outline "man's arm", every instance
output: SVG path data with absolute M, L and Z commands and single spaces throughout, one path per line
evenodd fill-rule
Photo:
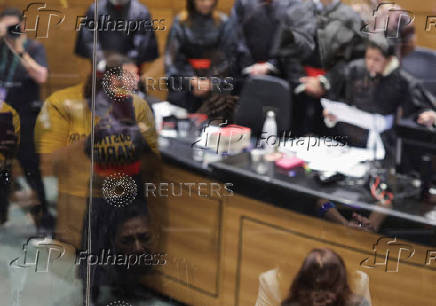
M 26 50 L 24 46 L 27 38 L 24 34 L 15 40 L 5 39 L 6 44 L 14 54 L 20 58 L 20 62 L 27 71 L 32 79 L 36 82 L 40 84 L 47 82 L 48 74 L 47 63 L 45 54 L 45 50 L 43 46 L 38 44 L 32 49 Z

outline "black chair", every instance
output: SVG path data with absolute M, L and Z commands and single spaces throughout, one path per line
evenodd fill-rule
M 267 111 L 272 110 L 276 113 L 277 130 L 279 135 L 283 132 L 289 132 L 290 128 L 291 114 L 292 109 L 291 102 L 290 86 L 285 80 L 275 77 L 267 75 L 252 76 L 247 79 L 242 89 L 239 102 L 239 106 L 235 113 L 235 123 L 244 126 L 249 127 L 252 131 L 252 136 L 258 136 L 261 134 Z
M 420 157 L 424 154 L 436 155 L 436 129 L 429 129 L 419 125 L 414 120 L 402 118 L 396 125 L 397 141 L 397 148 L 396 161 L 397 165 L 403 172 L 416 171 L 419 167 Z M 432 93 L 436 98 L 436 51 L 424 48 L 417 48 L 416 50 L 404 58 L 401 64 L 403 69 L 420 81 L 425 89 Z M 408 156 L 404 159 L 405 152 Z
M 402 59 L 401 65 L 403 69 L 416 78 L 421 81 L 425 89 L 429 90 L 436 97 L 436 73 L 435 75 L 436 67 L 436 51 L 429 49 L 419 47 L 414 51 L 410 54 Z

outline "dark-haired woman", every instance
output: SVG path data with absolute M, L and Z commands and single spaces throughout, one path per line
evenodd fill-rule
M 165 56 L 165 70 L 168 78 L 169 102 L 184 107 L 190 112 L 194 112 L 215 93 L 220 94 L 230 93 L 233 89 L 232 68 L 232 51 L 235 45 L 233 36 L 230 30 L 227 16 L 220 12 L 216 11 L 217 0 L 187 0 L 186 10 L 180 13 L 175 19 L 170 31 L 167 42 Z
M 385 150 L 387 157 L 392 157 L 394 135 L 392 129 L 395 118 L 401 106 L 402 116 L 407 118 L 412 117 L 419 124 L 431 127 L 436 123 L 436 99 L 420 85 L 418 81 L 400 68 L 399 61 L 395 54 L 395 46 L 388 41 L 382 34 L 372 36 L 366 49 L 365 59 L 354 60 L 342 69 L 323 77 L 302 79 L 306 86 L 306 92 L 314 96 L 325 96 L 331 100 L 344 102 L 360 111 L 353 119 L 347 118 L 338 118 L 337 114 L 331 114 L 328 108 L 324 108 L 324 116 L 328 125 L 333 133 L 347 136 L 349 144 L 364 147 L 370 146 L 370 142 L 376 146 L 380 136 L 383 143 L 381 152 Z M 381 118 L 384 124 L 378 124 Z M 363 120 L 363 115 L 370 120 Z
M 370 304 L 364 297 L 353 294 L 348 283 L 346 267 L 342 258 L 330 249 L 323 248 L 313 250 L 308 254 L 294 280 L 290 289 L 289 296 L 282 302 L 282 306 L 366 306 Z

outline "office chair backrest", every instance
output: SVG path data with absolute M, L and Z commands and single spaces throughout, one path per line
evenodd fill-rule
M 275 111 L 278 133 L 280 136 L 282 131 L 290 132 L 291 106 L 291 99 L 290 90 L 288 82 L 276 77 L 264 75 L 258 76 L 251 76 L 245 83 L 240 96 L 239 107 L 235 114 L 235 123 L 252 129 L 252 135 L 257 136 L 261 134 L 267 111 L 271 110 Z
M 402 63 L 402 68 L 409 73 L 422 82 L 423 86 L 435 96 L 436 96 L 436 51 L 430 49 L 418 47 L 417 49 L 407 56 L 403 58 Z

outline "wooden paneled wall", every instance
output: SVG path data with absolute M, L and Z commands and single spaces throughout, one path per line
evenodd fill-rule
M 88 61 L 76 57 L 73 52 L 76 35 L 75 27 L 77 16 L 82 16 L 92 2 L 88 0 L 49 0 L 43 1 L 21 0 L 0 0 L 0 10 L 7 6 L 13 6 L 24 10 L 30 3 L 37 2 L 45 2 L 47 9 L 57 10 L 63 13 L 66 17 L 63 23 L 59 25 L 51 27 L 48 38 L 39 38 L 38 40 L 45 45 L 47 52 L 50 70 L 50 81 L 45 85 L 43 93 L 45 97 L 54 91 L 82 81 L 90 71 L 90 65 Z M 429 47 L 436 49 L 436 26 L 432 27 L 430 31 L 425 31 L 426 25 L 426 16 L 436 16 L 436 2 L 433 0 L 396 0 L 397 3 L 416 14 L 416 24 L 418 35 L 418 45 Z M 146 4 L 152 13 L 153 18 L 165 19 L 168 26 L 166 31 L 157 31 L 158 42 L 161 54 L 163 52 L 169 28 L 174 16 L 185 7 L 185 0 L 141 0 L 141 2 Z M 163 75 L 163 59 L 159 59 L 148 68 L 148 76 L 158 77 Z M 234 1 L 235 0 L 219 0 L 219 9 L 225 12 L 229 13 Z M 165 98 L 166 92 L 153 92 L 153 94 L 161 98 Z M 365 0 L 342 0 L 349 3 L 354 3 Z M 57 19 L 53 18 L 52 25 Z M 40 25 L 44 23 L 41 19 Z M 29 33 L 31 37 L 33 33 Z

